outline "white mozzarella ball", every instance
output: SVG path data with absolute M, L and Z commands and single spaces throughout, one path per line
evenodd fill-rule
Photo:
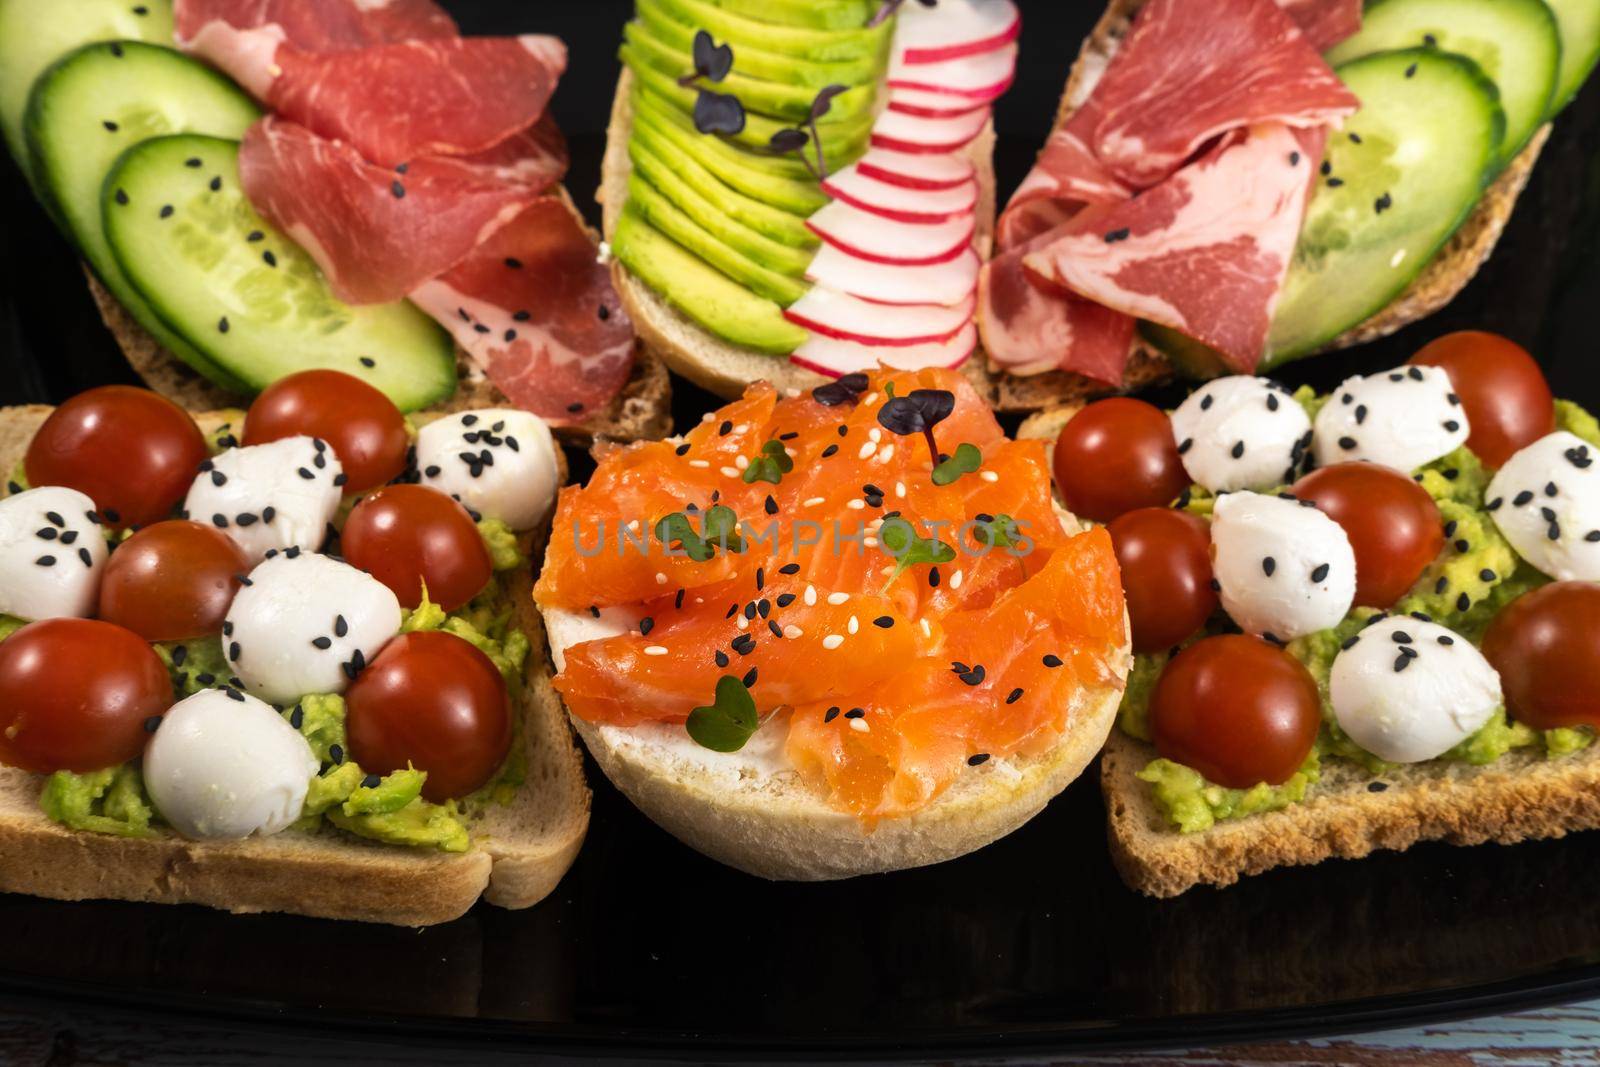
M 1199 387 L 1172 414 L 1173 431 L 1185 469 L 1194 482 L 1214 492 L 1270 488 L 1296 479 L 1311 442 L 1312 428 L 1309 416 L 1283 387 L 1267 379 L 1245 375 L 1222 377 Z
M 1516 452 L 1492 479 L 1486 493 L 1486 503 L 1499 529 L 1518 554 L 1543 573 L 1558 580 L 1600 581 L 1600 452 L 1570 432 L 1556 431 Z
M 339 560 L 289 549 L 266 560 L 250 573 L 247 583 L 236 595 L 225 620 L 223 634 L 224 652 L 236 675 L 253 694 L 273 703 L 288 704 L 308 694 L 340 693 L 371 658 L 398 632 L 403 616 L 395 593 L 371 576 Z
M 415 448 L 420 483 L 450 494 L 478 517 L 499 519 L 515 530 L 532 529 L 548 514 L 555 497 L 559 478 L 554 442 L 547 424 L 531 413 L 509 409 L 484 409 L 447 416 L 429 423 L 418 432 Z
M 1441 367 L 1410 366 L 1375 375 L 1349 377 L 1328 399 L 1315 420 L 1314 447 L 1317 465 L 1326 466 L 1342 462 L 1369 461 L 1391 467 L 1408 474 L 1464 445 L 1470 433 L 1470 425 L 1446 373 Z
M 1333 661 L 1328 691 L 1339 726 L 1362 748 L 1389 762 L 1413 763 L 1438 757 L 1482 728 L 1503 701 L 1500 677 L 1482 654 L 1465 639 L 1440 625 L 1408 616 L 1382 618 L 1351 639 Z
M 77 490 L 63 487 L 40 487 L 0 500 L 0 612 L 28 620 L 62 617 L 88 617 L 96 611 L 101 571 L 107 557 L 107 546 L 95 517 L 93 500 Z
M 145 750 L 143 765 L 144 781 L 157 811 L 180 835 L 194 840 L 235 839 L 279 833 L 300 818 L 309 783 L 320 767 L 306 740 L 266 703 L 235 690 L 207 689 L 180 701 L 167 712 Z
M 1247 492 L 1225 494 L 1216 501 L 1211 530 L 1213 567 L 1223 608 L 1243 630 L 1281 642 L 1335 626 L 1349 612 L 1355 595 L 1356 571 L 1353 549 L 1342 527 L 1320 511 L 1293 500 Z
M 346 479 L 341 464 L 330 447 L 322 440 L 302 435 L 256 445 L 229 449 L 204 462 L 188 493 L 183 512 L 194 521 L 215 526 L 229 535 L 255 564 L 270 551 L 294 547 L 311 552 L 322 546 L 329 526 L 339 508 Z

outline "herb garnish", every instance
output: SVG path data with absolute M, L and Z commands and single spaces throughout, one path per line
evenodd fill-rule
M 1009 548 L 1019 545 L 1023 539 L 1015 518 L 1003 513 L 992 517 L 983 514 L 976 517 L 974 535 L 979 542 L 991 548 Z
M 868 28 L 876 27 L 884 22 L 898 10 L 904 0 L 884 0 L 880 7 L 867 24 Z M 924 7 L 931 8 L 937 6 L 938 0 L 918 0 Z
M 892 433 L 902 436 L 922 434 L 926 441 L 935 467 L 944 461 L 938 450 L 932 428 L 950 415 L 954 411 L 955 401 L 953 393 L 947 390 L 916 389 L 906 396 L 889 399 L 880 409 L 877 417 L 880 424 Z
M 704 134 L 717 133 L 734 135 L 743 131 L 747 120 L 743 106 L 736 96 L 699 86 L 693 114 L 696 129 Z M 693 41 L 694 70 L 678 79 L 680 86 L 691 87 L 702 78 L 714 83 L 721 83 L 730 72 L 734 61 L 733 51 L 728 44 L 717 45 L 709 32 L 698 30 Z
M 782 475 L 793 470 L 794 464 L 782 442 L 777 440 L 769 440 L 761 447 L 761 452 L 746 468 L 743 473 L 743 481 L 747 484 L 752 484 L 757 481 L 764 481 L 774 485 L 780 484 Z
M 668 548 L 679 544 L 687 556 L 696 562 L 706 562 L 713 558 L 717 546 L 727 553 L 742 553 L 746 547 L 738 532 L 738 522 L 735 512 L 725 505 L 716 505 L 703 513 L 701 529 L 697 531 L 692 520 L 683 512 L 675 512 L 659 520 L 654 528 L 655 537 Z
M 686 722 L 686 729 L 692 739 L 701 746 L 717 752 L 736 752 L 743 748 L 759 727 L 759 719 L 754 701 L 745 683 L 738 677 L 729 675 L 719 678 L 715 691 L 715 699 L 712 705 L 693 708 Z
M 781 155 L 794 153 L 818 181 L 826 179 L 828 172 L 817 127 L 818 120 L 830 110 L 833 98 L 847 90 L 848 86 L 840 84 L 831 84 L 820 89 L 811 105 L 807 119 L 801 126 L 781 128 L 768 139 L 771 150 Z M 814 145 L 816 160 L 814 166 L 803 150 L 808 143 Z
M 870 385 L 866 373 L 854 372 L 843 376 L 834 381 L 815 388 L 812 392 L 813 399 L 824 406 L 831 407 L 848 403 L 853 405 Z
M 880 545 L 897 560 L 896 568 L 884 587 L 885 592 L 909 566 L 916 564 L 936 564 L 953 562 L 957 555 L 953 547 L 937 539 L 917 537 L 910 522 L 902 518 L 896 517 L 884 521 L 877 534 Z
M 982 452 L 975 446 L 969 443 L 961 443 L 951 457 L 938 464 L 932 472 L 932 481 L 935 485 L 942 486 L 951 484 L 965 474 L 975 473 L 982 464 Z

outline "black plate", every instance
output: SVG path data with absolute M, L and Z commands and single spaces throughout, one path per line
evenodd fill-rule
M 482 906 L 457 922 L 421 932 L 280 917 L 232 917 L 201 909 L 0 898 L 0 986 L 16 992 L 449 1041 L 469 1035 L 564 1049 L 696 1056 L 1052 1052 L 1110 1045 L 1220 1041 L 1272 1034 L 1386 1026 L 1600 992 L 1600 834 L 1506 848 L 1417 847 L 1408 853 L 1265 874 L 1226 891 L 1196 890 L 1173 902 L 1147 901 L 1122 887 L 1106 858 L 1102 809 L 1091 772 L 1024 829 L 975 855 L 935 868 L 830 885 L 770 885 L 720 867 L 677 845 L 591 772 L 596 804 L 589 840 L 573 871 L 545 904 L 517 914 Z M 1594 85 L 1562 119 L 1495 257 L 1447 311 L 1389 341 L 1293 369 L 1285 377 L 1327 387 L 1349 372 L 1388 366 L 1445 329 L 1480 327 L 1506 332 L 1540 355 L 1558 393 L 1600 406 L 1591 323 L 1600 291 L 1600 92 Z M 7 169 L 0 262 L 0 402 L 57 400 L 87 385 L 132 378 L 94 314 L 72 256 Z M 574 62 L 556 102 L 576 155 L 571 185 L 582 203 L 594 186 L 624 4 L 611 0 L 527 14 L 514 4 L 453 4 L 471 30 L 505 31 L 537 25 L 569 40 Z M 1088 4 L 1027 3 L 1029 25 L 1019 85 L 1000 107 L 1002 186 L 1018 181 L 1048 128 L 1067 63 L 1091 21 Z M 695 423 L 709 399 L 679 382 L 679 421 Z

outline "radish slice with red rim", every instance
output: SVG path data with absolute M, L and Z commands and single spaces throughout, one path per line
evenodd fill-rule
M 925 90 L 900 88 L 889 90 L 888 109 L 927 118 L 949 118 L 963 115 L 989 107 L 988 102 L 979 99 L 931 92 Z
M 839 340 L 896 347 L 931 344 L 948 341 L 971 321 L 976 305 L 975 295 L 956 305 L 886 305 L 863 300 L 823 286 L 815 286 L 783 313 L 789 320 L 817 334 Z
M 792 354 L 791 359 L 794 363 L 821 374 L 835 378 L 850 373 L 870 370 L 881 364 L 904 370 L 958 367 L 968 359 L 976 347 L 977 333 L 975 326 L 970 323 L 944 342 L 900 347 L 877 346 L 815 335 Z
M 894 42 L 896 49 L 906 64 L 924 64 L 956 59 L 997 49 L 1017 39 L 1021 26 L 1021 14 L 1013 0 L 942 0 L 936 7 L 926 8 L 918 4 L 905 4 L 900 7 Z
M 823 191 L 835 199 L 867 212 L 905 223 L 935 223 L 974 213 L 977 196 L 977 183 L 971 180 L 947 189 L 921 189 L 884 181 L 865 173 L 853 164 L 826 178 L 821 184 Z
M 862 175 L 884 183 L 916 189 L 934 190 L 955 188 L 975 180 L 976 169 L 971 160 L 956 156 L 924 153 L 908 154 L 884 148 L 872 148 L 852 166 Z
M 861 259 L 884 264 L 916 266 L 937 264 L 957 259 L 971 244 L 975 228 L 975 216 L 971 213 L 934 223 L 909 223 L 896 221 L 858 208 L 836 199 L 806 219 L 806 226 L 825 241 Z
M 940 304 L 951 305 L 962 303 L 976 292 L 980 266 L 979 256 L 970 247 L 958 258 L 945 263 L 923 266 L 895 266 L 861 259 L 829 244 L 823 244 L 807 269 L 807 278 L 813 282 L 867 301 L 892 305 Z
M 1018 46 L 1012 43 L 997 49 L 975 55 L 933 63 L 906 64 L 897 57 L 891 62 L 887 83 L 892 88 L 907 88 L 990 101 L 1002 95 L 1013 79 Z
M 989 120 L 989 110 L 984 109 L 948 118 L 927 118 L 892 110 L 884 111 L 878 118 L 871 132 L 871 143 L 874 147 L 885 148 L 907 153 L 940 154 L 958 151 L 977 137 Z

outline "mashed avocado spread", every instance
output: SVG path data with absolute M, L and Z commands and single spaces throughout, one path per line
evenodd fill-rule
M 509 803 L 526 776 L 521 717 L 516 715 L 511 755 L 493 781 L 471 796 L 437 805 L 420 797 L 427 774 L 412 767 L 383 776 L 370 775 L 346 756 L 345 701 L 338 694 L 311 694 L 281 713 L 305 738 L 323 768 L 309 785 L 303 812 L 292 831 L 322 833 L 324 825 L 384 843 L 461 853 L 471 845 L 466 817 L 492 803 Z M 136 763 L 84 774 L 60 772 L 48 776 L 39 802 L 47 817 L 74 829 L 133 837 L 149 836 L 160 820 L 147 795 Z M 484 590 L 466 606 L 447 614 L 428 599 L 403 615 L 402 632 L 438 630 L 454 634 L 483 651 L 505 675 L 514 708 L 520 704 L 523 665 L 531 647 L 525 634 L 515 626 L 516 608 L 498 573 Z M 152 647 L 168 668 L 178 700 L 218 684 L 234 684 L 218 636 L 194 641 L 157 643 Z M 497 573 L 514 570 L 526 563 L 513 532 L 502 522 L 488 519 L 478 523 Z M 0 614 L 0 641 L 25 624 L 22 620 Z
M 1415 479 L 1435 499 L 1446 527 L 1446 547 L 1389 614 L 1422 613 L 1478 644 L 1496 614 L 1513 600 L 1550 580 L 1518 558 L 1481 505 L 1492 474 L 1465 446 L 1419 469 Z M 1262 783 L 1242 791 L 1207 781 L 1197 770 L 1164 758 L 1153 759 L 1137 776 L 1150 785 L 1159 809 L 1181 833 L 1200 832 L 1220 821 L 1280 809 L 1303 800 L 1320 777 L 1322 760 L 1331 756 L 1357 764 L 1376 777 L 1393 767 L 1360 747 L 1340 730 L 1328 694 L 1328 675 L 1342 644 L 1379 612 L 1357 607 L 1335 628 L 1295 639 L 1286 648 L 1312 673 L 1322 697 L 1323 726 L 1303 767 L 1281 786 Z M 1480 730 L 1438 758 L 1476 765 L 1491 764 L 1513 750 L 1542 745 L 1547 758 L 1554 759 L 1588 748 L 1597 736 L 1589 726 L 1541 731 L 1509 720 L 1501 707 Z M 1119 711 L 1118 728 L 1135 739 L 1150 742 L 1147 706 L 1171 652 L 1137 653 Z M 1556 424 L 1600 449 L 1600 421 L 1575 403 L 1556 401 Z M 1202 487 L 1192 486 L 1177 504 L 1192 513 L 1209 519 L 1216 498 Z M 1313 419 L 1326 399 L 1303 387 L 1293 395 Z M 1232 628 L 1220 614 L 1206 629 L 1186 643 Z

